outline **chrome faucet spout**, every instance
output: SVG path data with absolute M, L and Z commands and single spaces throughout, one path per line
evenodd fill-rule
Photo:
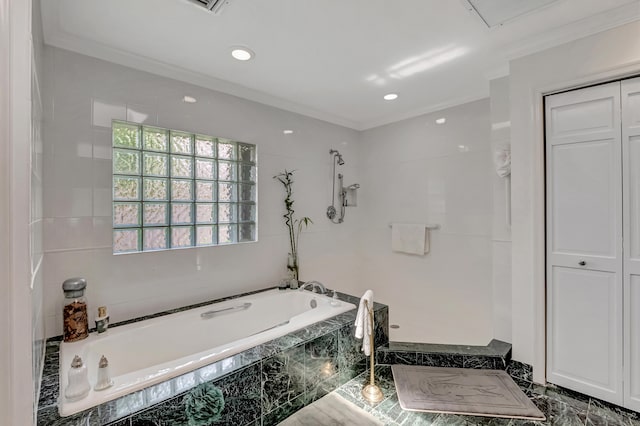
M 319 295 L 320 294 L 327 294 L 327 290 L 325 286 L 321 283 L 318 281 L 308 281 L 306 282 L 300 286 L 299 291 L 304 291 L 307 287 L 311 286 L 311 291 L 314 291 L 317 287 Z

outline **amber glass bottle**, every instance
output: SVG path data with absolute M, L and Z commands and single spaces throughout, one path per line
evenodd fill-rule
M 88 321 L 87 302 L 84 293 L 87 283 L 84 278 L 72 278 L 64 281 L 63 285 L 63 289 L 65 297 L 63 311 L 63 338 L 64 342 L 74 342 L 87 338 L 89 333 Z

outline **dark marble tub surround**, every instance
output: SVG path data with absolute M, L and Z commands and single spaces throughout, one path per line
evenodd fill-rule
M 354 339 L 356 310 L 352 310 L 265 343 L 194 371 L 65 418 L 60 418 L 57 411 L 59 338 L 48 340 L 38 414 L 38 425 L 127 425 L 182 424 L 186 396 L 192 388 L 205 383 L 211 383 L 222 389 L 226 401 L 229 397 L 233 403 L 226 405 L 221 419 L 213 424 L 260 425 L 276 424 L 294 412 L 332 391 L 342 384 L 364 372 L 368 361 L 360 350 L 361 340 Z M 388 306 L 375 303 L 376 342 L 381 345 L 388 345 Z M 359 298 L 340 293 L 340 299 L 357 305 Z M 235 390 L 247 389 L 241 399 Z
M 262 393 L 263 425 L 276 424 L 284 419 L 299 409 L 311 403 L 332 391 L 350 379 L 343 379 L 342 370 L 354 371 L 358 374 L 365 370 L 359 368 L 348 361 L 348 357 L 340 356 L 340 346 L 339 337 L 349 325 L 345 325 L 339 329 L 267 358 L 262 361 Z
M 401 342 L 391 341 L 388 346 L 389 350 L 402 351 L 413 351 L 427 353 L 458 354 L 459 355 L 475 355 L 498 356 L 506 357 L 510 354 L 511 348 L 511 344 L 496 339 L 492 339 L 487 346 L 477 345 L 465 345 L 445 344 L 425 343 Z
M 56 406 L 59 387 L 58 369 L 59 367 L 59 347 L 62 339 L 53 338 L 48 340 L 45 344 L 45 359 L 43 367 L 42 377 L 38 405 L 38 409 L 48 408 L 52 406 Z
M 524 380 L 529 382 L 533 382 L 533 369 L 531 365 L 520 362 L 519 361 L 511 360 L 506 369 L 506 372 L 513 378 Z
M 378 346 L 376 356 L 378 364 L 387 365 L 398 364 L 466 368 L 503 369 L 507 368 L 511 360 L 511 344 L 494 339 L 486 346 L 451 345 L 422 343 L 391 342 L 387 345 Z
M 261 418 L 261 401 L 260 366 L 258 362 L 250 366 L 237 371 L 219 380 L 213 382 L 215 386 L 223 391 L 224 399 L 224 409 L 221 417 L 213 424 L 240 425 L 250 425 Z M 185 406 L 188 391 L 143 411 L 137 413 L 130 418 L 132 424 L 175 425 L 188 425 L 190 416 Z
M 48 376 L 49 388 L 42 388 L 38 413 L 38 425 L 100 425 L 109 424 L 116 419 L 123 418 L 153 405 L 176 404 L 173 400 L 176 395 L 184 394 L 189 390 L 202 383 L 214 382 L 224 377 L 234 377 L 235 372 L 247 366 L 259 365 L 260 358 L 254 351 L 249 350 L 177 377 L 81 412 L 74 415 L 62 418 L 58 414 L 57 401 L 59 390 L 57 368 L 57 350 L 60 342 L 49 342 L 49 347 L 56 348 L 55 356 L 51 357 L 51 364 L 49 364 L 49 358 L 45 360 L 45 366 L 54 373 Z

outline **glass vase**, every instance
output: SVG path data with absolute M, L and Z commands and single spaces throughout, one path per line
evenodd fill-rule
M 293 276 L 293 278 L 297 281 L 299 278 L 299 270 L 297 254 L 295 254 L 289 253 L 288 255 L 287 268 Z

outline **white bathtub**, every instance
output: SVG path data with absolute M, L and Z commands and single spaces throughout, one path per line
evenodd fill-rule
M 355 308 L 355 305 L 342 301 L 335 306 L 330 298 L 307 291 L 290 290 L 282 291 L 275 289 L 148 320 L 113 328 L 100 335 L 93 333 L 84 341 L 60 344 L 60 390 L 58 404 L 60 416 L 67 416 L 194 370 L 307 326 Z M 91 390 L 86 398 L 74 402 L 66 400 L 63 393 L 68 381 L 67 374 L 75 354 L 81 356 L 88 369 L 90 383 L 93 387 L 96 381 L 99 358 L 103 355 L 107 357 L 114 386 L 102 391 Z M 202 318 L 203 313 L 220 310 L 209 318 Z

